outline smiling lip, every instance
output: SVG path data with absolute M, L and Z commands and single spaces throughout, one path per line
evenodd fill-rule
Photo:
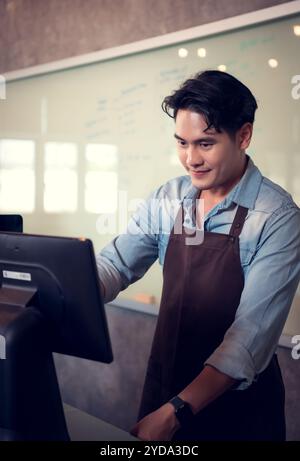
M 192 175 L 197 176 L 201 176 L 211 171 L 212 170 L 202 170 L 204 171 L 200 170 L 201 171 L 190 170 L 192 174 Z

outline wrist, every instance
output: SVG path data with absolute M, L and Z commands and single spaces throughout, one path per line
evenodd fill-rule
M 175 409 L 173 405 L 169 402 L 168 401 L 165 405 L 167 414 L 167 417 L 170 425 L 173 429 L 178 430 L 181 426 L 181 425 L 175 414 Z
M 191 406 L 188 402 L 183 400 L 182 398 L 177 395 L 177 396 L 173 397 L 168 403 L 173 407 L 174 415 L 177 420 L 179 424 L 179 427 L 189 426 L 193 424 L 194 420 L 194 414 L 192 410 Z
M 200 408 L 199 408 L 194 405 L 194 402 L 191 397 L 192 396 L 186 395 L 183 393 L 179 393 L 178 396 L 181 399 L 186 402 L 189 406 L 194 416 L 195 415 L 202 409 Z

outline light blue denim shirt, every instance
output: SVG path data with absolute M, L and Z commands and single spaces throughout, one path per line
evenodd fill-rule
M 247 169 L 239 182 L 221 202 L 208 212 L 204 220 L 204 231 L 228 234 L 238 205 L 241 205 L 249 209 L 240 238 L 240 257 L 245 282 L 238 309 L 233 323 L 227 331 L 221 344 L 205 362 L 241 382 L 237 389 L 246 389 L 266 367 L 275 351 L 300 279 L 300 210 L 286 191 L 262 175 L 251 159 L 249 159 Z M 115 298 L 119 292 L 135 281 L 141 278 L 156 259 L 163 265 L 170 232 L 179 207 L 183 205 L 185 226 L 195 229 L 194 209 L 199 190 L 193 186 L 189 176 L 182 176 L 171 180 L 153 192 L 139 207 L 131 218 L 127 228 L 127 232 L 118 236 L 97 255 L 97 264 L 100 279 L 105 289 L 105 302 Z

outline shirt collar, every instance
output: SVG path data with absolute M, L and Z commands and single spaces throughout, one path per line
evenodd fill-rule
M 224 203 L 224 208 L 229 206 L 233 202 L 238 205 L 242 206 L 249 209 L 254 209 L 256 200 L 257 198 L 263 177 L 251 158 L 246 154 L 248 161 L 247 167 L 245 172 L 241 179 L 225 198 Z
M 240 180 L 229 193 L 225 198 L 219 205 L 219 209 L 228 208 L 233 202 L 238 205 L 242 206 L 249 209 L 254 209 L 256 200 L 257 198 L 263 177 L 259 170 L 256 166 L 251 158 L 246 154 L 248 161 L 247 167 L 245 172 Z M 199 189 L 191 184 L 184 198 L 186 199 L 198 197 Z

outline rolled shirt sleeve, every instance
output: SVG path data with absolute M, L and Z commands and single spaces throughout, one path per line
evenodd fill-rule
M 255 255 L 246 274 L 244 287 L 234 321 L 227 331 L 221 344 L 207 360 L 206 364 L 214 367 L 220 371 L 240 381 L 236 389 L 241 390 L 246 389 L 268 365 L 275 351 L 292 303 L 300 278 L 300 210 L 295 206 L 288 205 L 275 213 L 268 219 Z

